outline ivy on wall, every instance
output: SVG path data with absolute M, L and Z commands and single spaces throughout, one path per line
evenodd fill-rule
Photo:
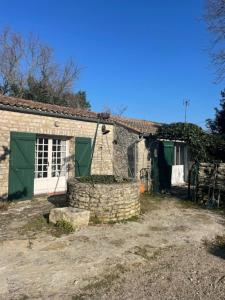
M 224 137 L 220 135 L 210 134 L 206 132 L 200 127 L 194 124 L 190 123 L 185 123 L 179 122 L 177 123 L 165 124 L 160 127 L 156 133 L 156 137 L 162 139 L 175 140 L 179 141 L 180 140 L 184 141 L 188 144 L 192 160 L 201 161 L 225 161 L 225 141 Z

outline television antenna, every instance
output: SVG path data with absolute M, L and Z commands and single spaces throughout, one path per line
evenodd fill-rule
M 188 108 L 190 105 L 190 100 L 188 99 L 184 99 L 183 104 L 185 108 L 185 113 L 184 118 L 186 124 L 187 122 L 187 112 Z

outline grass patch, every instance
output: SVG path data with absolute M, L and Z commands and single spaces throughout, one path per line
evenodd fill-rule
M 19 234 L 23 235 L 32 236 L 33 236 L 39 233 L 44 232 L 53 236 L 58 237 L 59 237 L 65 234 L 69 234 L 75 230 L 71 224 L 70 223 L 63 220 L 62 221 L 58 221 L 55 225 L 51 223 L 49 223 L 48 218 L 48 216 L 38 216 L 30 219 L 24 226 L 19 229 Z
M 154 247 L 149 245 L 145 245 L 141 247 L 137 246 L 133 249 L 132 253 L 143 258 L 148 261 L 156 259 L 160 254 L 162 251 L 162 249 L 157 249 Z
M 139 220 L 139 216 L 137 215 L 135 215 L 127 219 L 122 219 L 124 220 L 117 221 L 117 223 L 121 223 L 134 222 L 138 222 Z
M 148 193 L 146 193 L 142 195 L 140 199 L 141 209 L 141 214 L 144 214 L 153 210 L 159 209 L 158 208 L 158 203 L 162 201 L 163 200 L 168 197 L 169 196 L 167 196 L 160 194 Z
M 20 229 L 20 233 L 22 234 L 29 233 L 34 233 L 42 231 L 47 229 L 49 224 L 44 216 L 39 216 L 37 217 L 32 218 Z
M 183 207 L 184 208 L 188 208 L 186 209 L 190 208 L 193 208 L 198 209 L 202 208 L 199 204 L 190 200 L 177 200 L 177 203 L 178 205 Z
M 91 282 L 83 288 L 81 293 L 72 297 L 73 300 L 77 300 L 86 299 L 92 298 L 94 295 L 97 300 L 98 294 L 99 293 L 104 289 L 104 293 L 107 293 L 111 287 L 112 283 L 116 280 L 120 278 L 120 275 L 125 273 L 127 270 L 123 265 L 119 264 L 117 264 L 110 273 L 106 273 L 101 276 L 102 278 L 93 277 L 93 282 Z

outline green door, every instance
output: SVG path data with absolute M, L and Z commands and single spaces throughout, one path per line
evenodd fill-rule
M 160 192 L 159 175 L 159 171 L 158 154 L 158 149 L 159 143 L 156 141 L 151 141 L 150 153 L 151 155 L 151 173 L 152 189 L 154 193 L 156 193 Z
M 9 180 L 8 199 L 27 199 L 33 197 L 34 179 L 35 154 L 35 145 L 36 135 L 34 134 L 28 133 L 12 132 L 10 136 L 10 152 L 9 175 Z
M 169 166 L 172 166 L 174 162 L 174 142 L 170 141 L 163 141 L 164 152 L 164 156 L 166 161 Z
M 91 145 L 91 138 L 87 138 L 77 137 L 75 140 L 75 176 L 78 177 L 86 176 L 90 175 L 90 165 L 92 148 Z
M 171 141 L 162 141 L 164 142 L 160 142 L 159 147 L 159 162 L 158 160 L 159 166 L 159 173 L 160 189 L 163 190 L 167 190 L 171 188 L 171 183 L 172 167 L 174 159 L 174 143 Z

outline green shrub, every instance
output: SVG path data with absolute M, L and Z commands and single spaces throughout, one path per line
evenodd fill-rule
M 61 233 L 67 234 L 73 232 L 74 232 L 75 229 L 71 223 L 65 220 L 60 220 L 56 222 L 55 226 L 63 232 Z

